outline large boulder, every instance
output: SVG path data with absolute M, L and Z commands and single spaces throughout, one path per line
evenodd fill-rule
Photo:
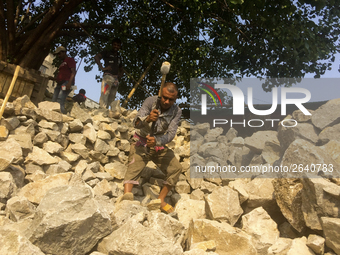
M 215 221 L 204 219 L 197 219 L 192 221 L 189 227 L 187 237 L 186 248 L 189 250 L 194 247 L 196 243 L 199 243 L 207 241 L 214 240 L 216 244 L 216 248 L 215 252 L 220 255 L 252 255 L 257 254 L 256 248 L 254 246 L 251 240 L 251 236 L 239 229 L 233 227 L 229 224 L 224 222 L 222 223 Z
M 191 221 L 191 220 L 196 219 L 202 219 L 206 218 L 205 207 L 205 203 L 204 201 L 189 199 L 180 199 L 177 203 L 175 209 L 176 213 L 177 211 L 179 221 L 187 228 L 188 228 Z
M 245 146 L 249 147 L 253 152 L 257 154 L 261 154 L 265 146 L 266 142 L 270 142 L 275 144 L 279 144 L 279 142 L 277 138 L 277 132 L 275 131 L 259 131 L 255 133 L 250 137 L 247 137 L 244 142 L 245 142 Z
M 91 190 L 87 187 L 83 186 L 66 186 L 57 187 L 50 190 L 44 197 L 38 206 L 31 225 L 25 233 L 26 237 L 35 245 L 39 247 L 43 252 L 53 254 L 68 254 L 72 255 L 79 254 L 85 254 L 92 250 L 99 240 L 112 232 L 111 219 L 109 213 L 101 207 L 99 203 L 94 199 Z
M 316 176 L 321 175 L 339 178 L 340 176 L 340 166 L 330 155 L 325 153 L 321 148 L 305 140 L 301 139 L 297 139 L 289 145 L 289 146 L 282 157 L 281 166 L 285 167 L 283 171 L 280 172 L 281 175 L 285 177 L 296 178 L 306 177 L 307 174 L 313 174 L 315 178 Z
M 15 181 L 12 176 L 9 172 L 0 172 L 0 203 L 4 203 L 6 200 L 10 199 L 13 194 L 17 191 L 17 187 L 15 183 Z
M 302 210 L 302 193 L 303 185 L 299 179 L 287 178 L 279 178 L 273 180 L 274 194 L 278 205 L 281 211 L 284 216 L 288 221 L 297 231 L 302 232 L 306 227 Z
M 29 255 L 42 255 L 46 254 L 42 252 L 38 247 L 34 245 L 24 236 L 17 231 L 13 230 L 9 230 L 4 228 L 0 228 L 0 254 L 13 255 L 18 255 L 22 254 Z
M 334 99 L 329 101 L 325 104 L 320 107 L 313 113 L 312 117 L 312 121 L 313 125 L 322 130 L 327 127 L 330 126 L 340 123 L 340 99 Z
M 321 217 L 332 217 L 336 218 L 339 217 L 340 209 L 340 202 L 339 198 L 340 192 L 340 186 L 337 185 L 324 178 L 303 178 L 302 181 L 303 186 L 302 195 L 302 210 L 304 217 L 305 222 L 308 227 L 315 230 L 322 230 Z
M 23 196 L 27 198 L 31 203 L 35 204 L 39 204 L 43 198 L 47 193 L 50 189 L 60 186 L 68 185 L 73 173 L 67 172 L 69 173 L 63 173 L 50 176 L 44 179 L 38 180 L 34 182 L 30 183 L 26 185 L 19 191 L 18 196 Z
M 277 225 L 271 218 L 267 212 L 261 207 L 255 209 L 246 215 L 242 216 L 242 229 L 247 233 L 252 236 L 253 242 L 257 250 L 258 254 L 267 254 L 267 249 L 271 246 L 276 242 L 280 235 Z
M 326 241 L 326 245 L 332 249 L 337 253 L 335 254 L 340 254 L 340 219 L 338 218 L 323 217 L 321 218 L 323 230 Z
M 241 215 L 242 215 L 243 211 L 240 205 L 238 193 L 230 188 L 226 186 L 224 187 L 218 187 L 213 190 L 213 192 L 205 197 L 206 205 L 206 213 L 208 218 L 212 220 L 223 221 L 227 222 L 233 226 L 238 220 Z M 223 201 L 223 203 L 220 202 Z
M 294 126 L 285 126 L 279 125 L 278 130 L 278 139 L 280 142 L 281 148 L 283 152 L 287 149 L 290 144 L 297 139 L 302 139 L 307 141 L 315 145 L 318 141 L 319 139 L 318 134 L 319 132 L 312 124 L 308 123 L 298 123 L 298 125 Z
M 97 250 L 105 254 L 137 255 L 148 255 L 152 254 L 157 255 L 182 255 L 183 250 L 179 242 L 178 238 L 182 236 L 184 227 L 178 221 L 167 215 L 157 213 L 149 215 L 142 212 L 129 219 L 126 223 L 99 242 Z

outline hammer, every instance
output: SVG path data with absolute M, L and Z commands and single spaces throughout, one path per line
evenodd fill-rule
M 162 75 L 161 84 L 160 90 L 159 91 L 157 100 L 155 109 L 159 109 L 160 107 L 160 103 L 162 95 L 162 90 L 164 86 L 166 78 L 166 76 L 169 72 L 170 70 L 170 66 L 171 66 L 169 62 L 165 61 L 166 62 L 163 62 L 160 70 Z M 155 126 L 156 122 L 153 122 L 151 128 L 150 136 L 154 136 Z M 150 150 L 150 149 L 148 146 L 147 148 L 148 154 Z
M 166 76 L 169 72 L 170 70 L 170 66 L 171 66 L 169 62 L 165 61 L 166 62 L 163 62 L 160 70 L 162 75 L 161 83 L 161 87 L 158 94 L 158 97 L 160 100 L 161 96 L 162 90 L 165 83 L 166 77 Z

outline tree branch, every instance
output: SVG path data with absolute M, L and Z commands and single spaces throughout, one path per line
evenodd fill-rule
M 19 18 L 19 15 L 22 8 L 22 0 L 20 0 L 17 6 L 16 11 L 14 23 L 14 27 L 17 27 Z
M 109 24 L 96 24 L 95 26 L 85 23 L 79 23 L 83 28 L 87 29 L 91 27 L 99 28 L 104 29 L 117 29 L 117 25 Z M 69 29 L 71 28 L 75 28 L 79 27 L 78 22 L 70 22 L 72 23 L 68 23 L 64 25 L 63 24 L 63 28 Z M 142 23 L 136 22 L 135 23 L 131 23 L 130 27 L 131 26 L 137 26 Z
M 87 32 L 83 26 L 78 22 L 75 24 L 82 29 L 86 35 L 90 37 L 93 41 L 93 42 L 97 44 L 97 45 L 101 50 L 101 46 L 99 44 L 91 34 Z
M 26 40 L 25 44 L 21 50 L 24 54 L 31 48 L 34 43 L 36 43 L 36 38 L 39 38 L 41 34 L 45 34 L 46 30 L 57 17 L 62 9 L 62 6 L 66 0 L 59 0 L 55 1 L 53 6 L 52 6 L 44 17 L 42 21 L 39 25 L 34 31 L 31 37 Z
M 61 30 L 57 33 L 56 37 L 61 37 L 65 36 L 73 38 L 82 37 L 88 37 L 88 34 L 83 31 L 73 31 L 65 30 Z M 107 39 L 111 38 L 108 36 L 96 35 L 92 37 L 94 40 L 99 38 L 102 39 Z M 97 43 L 95 44 L 98 46 L 100 46 Z
M 20 63 L 23 67 L 27 66 L 33 68 L 39 68 L 33 63 L 29 63 L 30 57 L 25 54 L 33 55 L 39 55 L 39 51 L 43 49 L 49 48 L 51 43 L 69 17 L 73 14 L 76 7 L 85 0 L 74 0 L 67 2 L 64 0 L 57 0 L 44 17 L 42 21 L 32 34 L 26 41 L 18 51 L 17 58 L 17 63 Z
M 32 19 L 29 24 L 28 24 L 18 33 L 17 33 L 16 37 L 18 37 L 23 33 L 32 25 L 39 19 L 45 15 L 48 11 L 49 10 L 45 10 L 45 11 L 41 13 Z M 18 32 L 18 29 L 17 30 Z
M 183 12 L 183 10 L 177 7 L 176 7 L 168 2 L 164 0 L 161 1 L 163 2 L 170 7 L 176 10 L 177 11 Z

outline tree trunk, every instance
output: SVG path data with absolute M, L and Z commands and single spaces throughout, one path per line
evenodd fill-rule
M 7 10 L 6 14 L 7 22 L 7 26 L 8 44 L 10 45 L 14 45 L 15 43 L 15 31 L 14 22 L 15 12 L 14 5 L 14 1 L 7 0 L 6 3 Z M 12 55 L 13 53 L 10 46 L 9 50 L 10 48 L 9 54 Z
M 8 18 L 9 17 L 14 17 L 14 7 L 10 9 L 13 11 L 7 13 L 7 25 L 9 31 L 6 32 L 4 37 L 2 31 L 2 26 L 0 26 L 1 31 L 0 46 L 0 59 L 6 61 L 6 58 L 11 57 L 13 63 L 19 65 L 24 68 L 39 69 L 44 59 L 50 51 L 51 44 L 65 23 L 74 12 L 78 5 L 86 0 L 74 0 L 70 1 L 62 0 L 56 0 L 53 5 L 44 16 L 40 24 L 34 29 L 21 34 L 20 33 L 16 35 L 18 37 L 12 37 L 15 33 L 14 23 L 15 22 L 14 18 Z M 2 18 L 5 14 L 1 12 L 2 10 L 1 5 L 3 5 L 3 0 L 0 0 L 0 19 L 6 20 L 6 17 Z M 12 41 L 12 43 L 8 42 Z
M 20 59 L 18 63 L 23 67 L 38 69 L 41 65 L 44 59 L 50 50 L 50 46 L 52 42 L 56 37 L 58 32 L 69 18 L 73 14 L 75 9 L 78 5 L 85 0 L 73 0 L 66 3 L 64 3 L 66 1 L 56 1 L 55 5 L 46 15 L 40 25 L 41 27 L 26 41 L 22 51 L 19 55 Z M 63 2 L 64 6 L 65 7 L 60 8 L 60 2 Z
M 4 5 L 3 0 L 0 0 L 0 23 L 4 24 L 2 25 L 0 25 L 0 60 L 6 61 L 7 51 L 8 44 L 7 37 L 7 33 L 5 25 L 5 20 Z

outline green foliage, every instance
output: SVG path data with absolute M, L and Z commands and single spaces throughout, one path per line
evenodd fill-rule
M 197 0 L 127 0 L 123 1 L 113 0 L 85 0 L 76 6 L 73 13 L 55 34 L 52 49 L 61 44 L 65 45 L 73 57 L 82 58 L 86 64 L 85 72 L 97 67 L 94 63 L 94 55 L 105 48 L 110 48 L 112 37 L 119 37 L 123 43 L 121 53 L 124 59 L 124 67 L 137 81 L 157 52 L 159 57 L 140 85 L 144 87 L 153 94 L 157 94 L 160 85 L 161 75 L 159 70 L 162 62 L 168 60 L 171 64 L 171 69 L 166 80 L 175 82 L 180 88 L 180 95 L 185 99 L 189 98 L 190 78 L 233 77 L 237 78 L 250 76 L 274 78 L 279 77 L 302 77 L 307 73 L 313 73 L 317 76 L 324 74 L 334 60 L 334 54 L 339 51 L 339 32 L 340 0 L 269 0 L 265 1 L 249 0 L 217 0 L 213 1 Z M 21 15 L 36 21 L 26 29 L 23 21 L 18 23 L 18 31 L 23 36 L 17 39 L 24 42 L 41 23 L 45 13 L 55 7 L 56 1 L 34 1 L 30 9 L 30 15 L 24 15 L 27 5 L 23 5 Z M 126 74 L 121 81 L 120 92 L 125 98 L 135 83 Z M 129 103 L 130 107 L 138 105 L 145 99 L 145 91 L 139 87 Z M 269 92 L 275 84 L 264 82 L 263 89 Z M 14 50 L 11 56 L 17 57 Z

